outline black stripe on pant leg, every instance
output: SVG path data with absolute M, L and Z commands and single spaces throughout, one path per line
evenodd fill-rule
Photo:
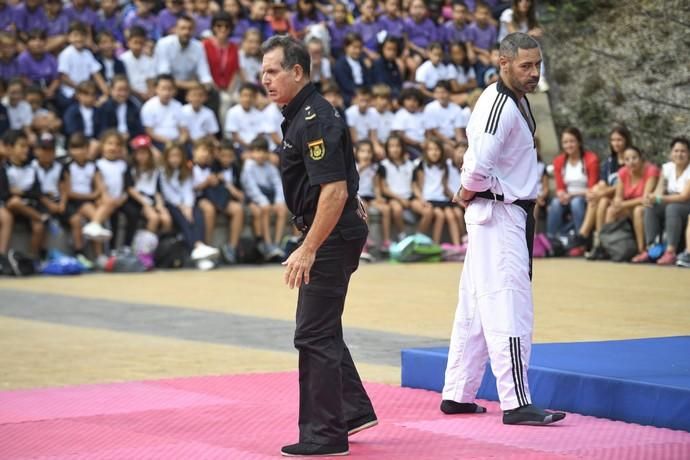
M 529 404 L 528 399 L 527 401 L 524 382 L 524 378 L 521 349 L 520 338 L 516 336 L 516 353 L 518 361 L 518 373 L 521 391 L 524 402 L 525 405 Z
M 523 399 L 520 389 L 520 387 L 517 372 L 518 367 L 516 354 L 515 351 L 515 343 L 512 337 L 509 337 L 510 350 L 511 360 L 511 364 L 514 387 L 519 406 L 524 406 Z

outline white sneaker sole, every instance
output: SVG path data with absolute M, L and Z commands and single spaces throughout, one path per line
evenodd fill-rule
M 352 430 L 348 431 L 348 436 L 351 436 L 362 431 L 367 429 L 378 425 L 378 420 L 372 420 L 352 429 Z

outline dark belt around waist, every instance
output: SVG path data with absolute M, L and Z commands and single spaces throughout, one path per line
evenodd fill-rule
M 313 222 L 316 213 L 307 213 L 297 216 L 293 216 L 291 220 L 296 229 L 302 233 L 306 234 Z M 349 198 L 344 207 L 342 212 L 341 217 L 347 212 L 356 211 L 358 207 L 358 200 L 357 195 Z
M 529 259 L 529 278 L 532 279 L 532 270 L 533 248 L 535 229 L 535 221 L 533 212 L 535 204 L 535 200 L 527 200 L 521 199 L 510 203 L 520 207 L 526 212 L 527 216 L 525 231 L 525 235 Z M 474 197 L 503 202 L 504 200 L 504 196 L 500 194 L 496 194 L 488 190 L 475 193 Z
M 524 210 L 529 214 L 532 212 L 535 205 L 535 200 L 520 199 L 510 203 L 520 207 Z M 473 196 L 477 197 L 497 201 L 504 202 L 504 196 L 501 194 L 496 194 L 492 192 L 487 190 L 487 191 L 478 192 Z

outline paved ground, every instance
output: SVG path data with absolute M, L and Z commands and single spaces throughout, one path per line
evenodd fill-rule
M 101 274 L 67 278 L 0 279 L 0 389 L 27 388 L 173 377 L 290 370 L 296 368 L 296 355 L 291 345 L 296 294 L 282 285 L 282 268 L 274 266 L 223 269 L 210 272 L 176 271 L 131 275 Z M 690 335 L 690 270 L 586 262 L 578 260 L 537 260 L 535 267 L 535 342 L 557 342 L 665 336 Z M 405 347 L 445 344 L 449 334 L 456 301 L 460 264 L 398 265 L 381 263 L 362 267 L 353 279 L 344 319 L 347 339 L 365 380 L 399 383 L 399 350 Z

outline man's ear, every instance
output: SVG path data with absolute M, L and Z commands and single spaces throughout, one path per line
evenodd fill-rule
M 301 65 L 298 64 L 293 67 L 293 74 L 295 82 L 297 82 L 301 81 L 304 75 L 304 70 Z

